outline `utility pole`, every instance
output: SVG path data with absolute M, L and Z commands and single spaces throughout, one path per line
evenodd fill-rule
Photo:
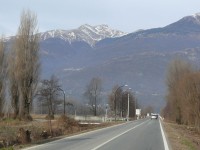
M 129 121 L 129 92 L 128 94 L 128 103 L 127 116 L 127 121 Z
M 106 104 L 106 111 L 105 118 L 105 122 L 107 122 L 108 115 L 107 110 L 108 112 L 108 104 Z
M 135 97 L 135 121 L 137 119 L 136 112 L 137 99 Z
M 129 91 L 130 93 L 131 88 L 129 88 L 128 95 L 128 103 L 127 116 L 127 121 L 129 121 L 129 115 L 130 103 L 130 96 Z

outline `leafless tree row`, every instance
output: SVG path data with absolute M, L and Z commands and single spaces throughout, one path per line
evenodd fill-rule
M 5 105 L 5 92 L 6 88 L 5 86 L 5 82 L 8 82 L 8 88 L 10 97 L 14 115 L 15 118 L 27 119 L 31 119 L 30 114 L 30 108 L 37 86 L 39 79 L 40 64 L 39 61 L 39 40 L 37 26 L 37 18 L 35 14 L 28 10 L 22 12 L 21 17 L 20 24 L 16 35 L 11 48 L 9 51 L 8 57 L 5 57 L 5 49 L 3 37 L 0 41 L 0 113 L 2 114 L 3 108 Z M 7 81 L 6 79 L 7 76 Z
M 199 71 L 194 69 L 190 64 L 184 61 L 177 59 L 172 62 L 169 66 L 167 80 L 168 93 L 166 97 L 166 105 L 164 109 L 163 110 L 163 115 L 167 118 L 171 120 L 175 121 L 180 124 L 185 124 L 193 126 L 199 131 L 200 131 L 200 73 Z
M 115 110 L 118 116 L 125 117 L 127 116 L 128 106 L 128 93 L 129 95 L 129 116 L 131 117 L 135 117 L 135 109 L 137 105 L 135 95 L 134 97 L 133 93 L 128 90 L 125 91 L 125 92 L 117 85 L 113 87 L 112 91 L 109 95 L 108 97 L 108 101 L 110 108 L 114 115 Z
M 92 112 L 94 116 L 98 115 L 102 112 L 109 107 L 109 114 L 110 114 L 114 115 L 116 110 L 116 112 L 117 116 L 124 117 L 122 118 L 127 117 L 128 111 L 128 97 L 129 99 L 129 116 L 131 117 L 135 117 L 135 110 L 137 103 L 136 104 L 136 99 L 132 92 L 129 90 L 127 90 L 123 91 L 123 89 L 117 85 L 113 87 L 112 91 L 108 96 L 108 104 L 110 105 L 106 105 L 104 106 L 102 102 L 102 80 L 98 77 L 93 77 L 87 86 L 84 95 L 86 97 L 87 101 L 86 107 Z
M 30 112 L 33 100 L 36 95 L 38 96 L 39 103 L 46 106 L 50 117 L 54 115 L 55 111 L 62 102 L 58 98 L 60 85 L 59 85 L 57 80 L 53 77 L 49 80 L 43 80 L 39 86 L 40 65 L 39 56 L 39 36 L 37 26 L 37 17 L 34 13 L 29 10 L 24 10 L 21 15 L 20 24 L 16 35 L 12 42 L 12 46 L 9 47 L 8 54 L 5 53 L 5 43 L 2 37 L 0 41 L 0 117 L 3 113 L 3 108 L 5 108 L 5 104 L 6 90 L 8 90 L 12 112 L 14 118 L 18 118 L 27 120 L 31 120 Z M 94 117 L 105 109 L 102 106 L 102 82 L 100 78 L 97 77 L 92 79 L 86 88 L 84 95 L 88 100 L 88 109 L 92 110 Z M 136 100 L 133 94 L 127 91 L 123 92 L 121 88 L 115 95 L 116 99 L 117 100 L 113 101 L 113 93 L 109 97 L 111 111 L 114 107 L 113 102 L 116 104 L 116 111 L 123 116 L 127 116 L 127 109 L 128 105 L 127 100 L 129 94 L 130 104 L 130 110 L 135 110 Z M 136 111 L 129 111 L 130 116 L 134 116 Z M 39 92 L 37 91 L 39 88 Z

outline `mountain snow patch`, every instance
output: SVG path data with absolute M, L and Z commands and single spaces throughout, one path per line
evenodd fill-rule
M 53 30 L 41 33 L 40 32 L 40 36 L 41 40 L 45 40 L 51 38 L 59 38 L 70 43 L 78 41 L 83 41 L 87 43 L 92 47 L 99 41 L 106 38 L 111 38 L 120 37 L 124 35 L 126 35 L 127 34 L 121 31 L 112 29 L 107 25 L 101 25 L 93 26 L 86 24 L 85 24 L 76 29 L 70 30 Z

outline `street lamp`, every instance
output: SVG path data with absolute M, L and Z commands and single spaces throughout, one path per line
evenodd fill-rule
M 119 86 L 115 92 L 115 122 L 116 120 L 116 94 L 119 89 L 123 87 L 127 87 L 129 85 L 121 85 L 123 86 Z
M 64 96 L 64 111 L 63 109 L 64 112 L 64 116 L 65 114 L 65 91 L 63 89 L 59 88 L 57 89 L 61 91 L 62 91 Z
M 136 112 L 137 99 L 135 97 L 135 121 L 137 119 Z
M 127 121 L 129 121 L 129 104 L 130 106 L 129 101 L 130 101 L 129 98 L 130 100 L 129 95 L 129 91 L 128 94 L 128 103 L 127 116 Z M 128 89 L 131 90 L 131 88 Z
M 107 111 L 108 109 L 108 104 L 106 104 L 106 112 L 105 117 L 105 121 L 107 121 L 108 115 Z

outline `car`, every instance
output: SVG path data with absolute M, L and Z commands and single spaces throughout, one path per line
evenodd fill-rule
M 151 114 L 151 119 L 158 119 L 158 115 L 156 114 Z

